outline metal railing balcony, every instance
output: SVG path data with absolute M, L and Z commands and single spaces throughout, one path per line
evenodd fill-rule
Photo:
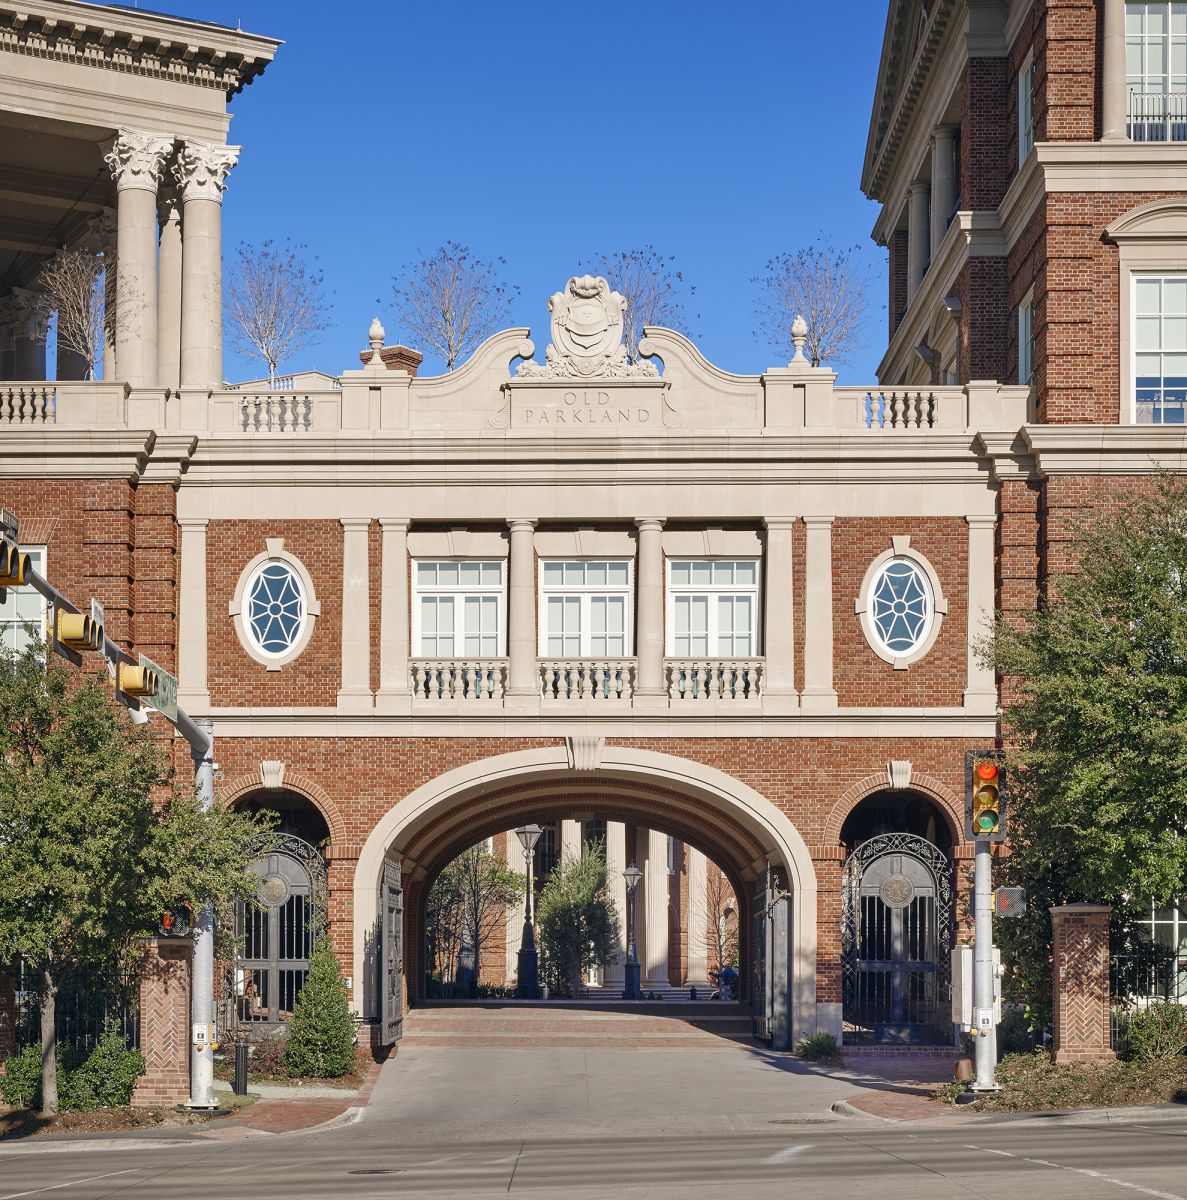
M 1127 134 L 1133 142 L 1187 142 L 1187 92 L 1160 93 L 1145 93 L 1130 90 L 1127 100 Z
M 757 700 L 761 697 L 764 658 L 665 658 L 665 674 L 669 699 L 674 703 Z
M 542 658 L 538 663 L 542 700 L 630 700 L 634 692 L 637 659 L 631 658 L 574 658 Z
M 507 680 L 508 658 L 460 658 L 417 658 L 410 661 L 410 670 L 413 700 L 417 701 L 502 701 Z

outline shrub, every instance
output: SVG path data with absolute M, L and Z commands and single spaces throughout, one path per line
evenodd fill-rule
M 1173 1001 L 1156 1001 L 1145 1008 L 1136 1010 L 1125 1017 L 1122 1028 L 1122 1052 L 1124 1058 L 1145 1062 L 1178 1058 L 1187 1050 L 1187 1007 Z
M 287 1052 L 287 1040 L 283 1035 L 272 1033 L 264 1033 L 258 1038 L 252 1041 L 249 1064 L 251 1072 L 267 1076 L 284 1076 L 287 1070 L 286 1056 Z
M 825 1061 L 834 1060 L 840 1057 L 840 1050 L 836 1039 L 833 1035 L 822 1032 L 818 1032 L 809 1038 L 798 1043 L 795 1050 L 798 1057 L 808 1061 Z
M 0 1093 L 7 1104 L 17 1108 L 30 1108 L 39 1102 L 41 1081 L 41 1059 L 40 1046 L 27 1044 L 19 1053 L 5 1060 L 5 1073 L 0 1082 Z
M 1031 1017 L 1026 1009 L 1013 1009 L 1005 1011 L 997 1031 L 997 1050 L 999 1059 L 1008 1054 L 1028 1054 L 1033 1052 L 1039 1039 L 1039 1033 L 1032 1028 Z
M 328 939 L 322 938 L 311 959 L 310 972 L 298 997 L 289 1031 L 285 1062 L 289 1075 L 329 1078 L 348 1074 L 354 1067 L 355 1026 L 340 965 Z
M 99 1108 L 126 1106 L 130 1102 L 136 1079 L 144 1072 L 145 1064 L 142 1054 L 125 1046 L 117 1028 L 108 1027 L 90 1052 L 65 1044 L 59 1046 L 57 1055 L 59 1106 L 61 1110 L 85 1111 Z M 38 1108 L 41 1103 L 41 1054 L 39 1045 L 30 1045 L 5 1062 L 5 1074 L 0 1084 L 0 1093 L 8 1104 L 20 1108 Z

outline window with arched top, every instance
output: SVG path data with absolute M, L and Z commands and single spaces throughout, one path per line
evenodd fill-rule
M 948 607 L 937 575 L 927 559 L 911 548 L 909 536 L 895 536 L 890 549 L 875 558 L 867 570 L 855 607 L 867 641 L 877 655 L 898 669 L 904 669 L 928 653 L 935 641 Z

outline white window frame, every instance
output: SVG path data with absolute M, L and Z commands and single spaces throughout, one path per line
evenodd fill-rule
M 538 606 L 538 654 L 544 659 L 575 658 L 631 658 L 635 656 L 634 604 L 634 561 L 629 558 L 615 556 L 591 557 L 542 558 L 539 563 Z M 592 634 L 592 602 L 595 597 L 622 597 L 624 613 L 624 651 L 623 655 L 596 655 L 590 650 Z M 580 611 L 580 651 L 575 655 L 556 655 L 549 652 L 548 598 L 562 596 L 577 596 L 581 598 Z M 546 581 L 546 566 L 557 564 L 564 566 L 579 565 L 587 569 L 590 564 L 626 565 L 626 584 L 589 584 L 584 582 L 572 584 Z
M 1034 364 L 1034 291 L 1032 287 L 1019 302 L 1017 313 L 1018 355 L 1018 384 L 1025 386 L 1031 386 L 1033 382 Z
M 507 652 L 507 565 L 504 559 L 480 558 L 466 559 L 441 556 L 416 558 L 412 560 L 412 658 L 449 658 L 453 659 L 505 657 Z M 496 652 L 492 655 L 468 655 L 464 647 L 464 599 L 471 596 L 496 597 Z M 422 653 L 422 598 L 451 596 L 454 600 L 454 651 L 448 655 Z M 422 583 L 420 579 L 420 567 L 444 563 L 478 563 L 480 568 L 492 565 L 499 567 L 499 584 L 458 584 Z
M 763 655 L 763 613 L 762 608 L 763 566 L 761 558 L 748 556 L 695 556 L 681 555 L 668 558 L 665 565 L 666 582 L 665 591 L 665 650 L 668 657 L 702 657 L 698 655 L 682 655 L 676 649 L 676 601 L 679 596 L 707 596 L 710 600 L 708 607 L 708 652 L 703 657 L 710 659 L 725 658 L 757 658 Z M 753 609 L 752 646 L 749 655 L 719 654 L 718 606 L 712 602 L 713 598 L 726 595 L 751 597 Z M 754 584 L 721 583 L 697 584 L 674 584 L 672 577 L 673 567 L 683 563 L 754 563 L 755 571 Z
M 29 555 L 32 568 L 44 577 L 47 573 L 47 545 L 20 545 L 20 552 Z M 25 622 L 17 620 L 15 616 L 0 615 L 0 645 L 6 644 L 6 635 L 10 629 L 21 630 Z M 30 585 L 7 588 L 8 597 L 3 608 L 16 610 L 16 597 L 30 594 L 38 595 Z M 49 636 L 48 623 L 49 615 L 47 602 L 41 597 L 40 610 L 39 631 L 42 640 L 47 642 Z
M 1134 423 L 1139 423 L 1138 408 L 1138 358 L 1143 354 L 1157 353 L 1161 360 L 1169 354 L 1178 354 L 1187 357 L 1187 348 L 1181 351 L 1165 349 L 1163 331 L 1160 330 L 1160 349 L 1155 352 L 1140 349 L 1138 343 L 1137 324 L 1139 317 L 1137 295 L 1139 284 L 1146 282 L 1156 281 L 1165 289 L 1166 282 L 1173 281 L 1187 285 L 1187 270 L 1167 270 L 1163 271 L 1134 271 L 1130 277 L 1130 335 L 1129 372 L 1131 399 L 1131 418 Z M 1176 314 L 1174 318 L 1168 318 L 1164 302 L 1159 308 L 1159 318 L 1163 326 L 1168 319 L 1184 319 L 1187 313 Z M 1184 408 L 1184 422 L 1157 422 L 1180 428 L 1187 424 L 1187 404 Z M 1164 370 L 1159 376 L 1164 382 L 1167 376 Z M 1158 412 L 1164 411 L 1160 404 Z
M 1035 67 L 1033 52 L 1029 52 L 1023 61 L 1018 74 L 1017 88 L 1018 104 L 1018 167 L 1022 166 L 1035 144 L 1035 122 L 1034 101 Z

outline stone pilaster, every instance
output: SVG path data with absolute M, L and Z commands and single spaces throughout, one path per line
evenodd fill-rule
M 344 530 L 342 580 L 341 684 L 337 699 L 337 708 L 350 710 L 371 709 L 373 702 L 370 686 L 370 657 L 369 532 L 370 518 L 356 518 L 340 518 Z
M 639 948 L 644 988 L 667 987 L 669 980 L 669 900 L 670 880 L 667 862 L 668 835 L 652 829 L 640 831 L 647 843 L 647 857 L 641 886 L 645 889 L 644 903 L 646 910 L 646 952 Z
M 664 679 L 664 636 L 663 632 L 664 596 L 662 536 L 664 523 L 663 519 L 647 517 L 635 520 L 638 530 L 637 568 L 637 621 L 636 638 L 637 666 L 636 703 L 642 706 L 661 706 L 666 703 L 666 689 Z
M 976 648 L 992 629 L 995 599 L 995 538 L 996 516 L 989 514 L 965 516 L 968 527 L 968 553 L 967 682 L 964 698 L 965 707 L 988 713 L 995 713 L 997 704 L 996 676 L 993 667 L 983 663 Z
M 382 530 L 381 565 L 379 692 L 376 697 L 376 709 L 386 712 L 409 711 L 411 694 L 409 667 L 409 601 L 407 535 L 409 524 L 408 518 L 379 518 Z
M 687 964 L 685 985 L 708 988 L 708 921 L 710 917 L 708 906 L 708 884 L 707 861 L 703 853 L 694 847 L 686 846 L 688 891 L 687 920 Z
M 626 888 L 623 872 L 627 866 L 626 828 L 622 822 L 607 822 L 606 831 L 607 890 L 615 906 L 618 918 L 617 939 L 611 958 L 605 969 L 605 981 L 607 988 L 621 989 L 625 980 L 625 966 L 627 951 L 627 901 Z
M 836 709 L 837 699 L 833 677 L 833 594 L 831 533 L 834 520 L 833 516 L 804 516 L 806 529 L 805 580 L 804 686 L 801 705 L 805 709 Z
M 183 708 L 206 712 L 210 706 L 208 683 L 207 544 L 208 518 L 179 517 L 178 522 L 181 531 L 179 596 L 180 606 L 178 637 L 178 699 Z
M 1109 907 L 1086 904 L 1066 904 L 1051 909 L 1053 932 L 1053 1055 L 1055 1062 L 1110 1061 L 1116 1057 L 1111 1045 Z
M 793 517 L 767 517 L 765 521 L 766 530 L 763 621 L 764 639 L 762 649 L 765 659 L 763 693 L 769 709 L 793 709 L 798 705 L 794 684 L 795 660 L 793 612 L 792 532 L 795 524 Z
M 1124 141 L 1127 137 L 1126 88 L 1125 5 L 1125 0 L 1099 0 L 1103 7 L 1103 29 L 1101 65 L 1102 125 L 1102 141 Z
M 929 207 L 929 188 L 926 182 L 916 181 L 910 184 L 908 206 L 908 274 L 907 281 L 908 305 L 913 300 L 929 264 L 930 252 Z
M 510 531 L 508 644 L 509 674 L 506 692 L 507 697 L 537 698 L 540 692 L 537 665 L 537 629 L 535 564 L 533 534 L 536 523 L 534 519 L 515 518 L 508 521 Z

